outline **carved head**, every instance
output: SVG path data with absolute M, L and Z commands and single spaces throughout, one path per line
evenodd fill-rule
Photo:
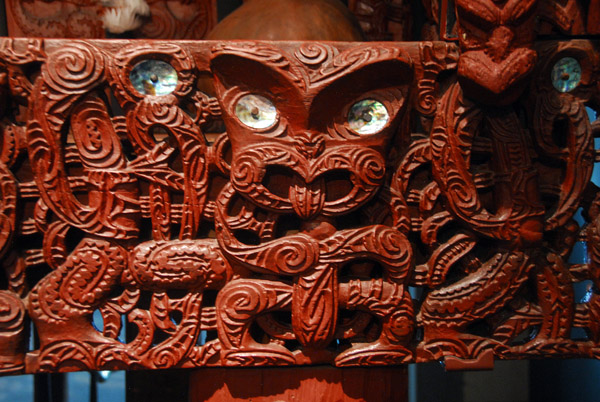
M 537 60 L 537 53 L 531 49 L 534 37 L 534 19 L 537 9 L 537 0 L 484 0 L 478 1 L 456 0 L 456 10 L 459 41 L 462 53 L 458 65 L 458 78 L 467 95 L 481 102 L 505 105 L 513 102 L 521 94 Z
M 371 198 L 384 180 L 386 148 L 401 119 L 412 77 L 411 60 L 396 47 L 355 45 L 341 52 L 331 46 L 322 44 L 287 44 L 276 48 L 267 43 L 252 43 L 225 45 L 214 48 L 211 66 L 216 78 L 216 89 L 232 148 L 231 181 L 236 191 L 253 203 L 265 209 L 281 213 L 293 213 L 306 220 L 321 216 L 333 216 L 353 210 Z

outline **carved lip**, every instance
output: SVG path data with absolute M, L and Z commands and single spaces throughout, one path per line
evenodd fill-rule
M 292 204 L 293 209 L 300 218 L 305 219 L 310 219 L 318 215 L 324 207 L 325 202 L 326 188 L 324 180 L 317 180 L 310 183 L 307 183 L 295 175 L 293 184 L 289 188 L 289 198 Z
M 258 149 L 252 148 L 239 153 L 232 161 L 232 182 L 237 191 L 245 195 L 261 206 L 276 211 L 293 211 L 299 216 L 307 219 L 321 213 L 329 216 L 348 211 L 362 204 L 373 195 L 384 178 L 385 162 L 380 153 L 372 149 L 346 146 L 327 149 L 314 160 L 308 160 L 296 150 L 287 148 L 280 145 L 269 144 Z M 332 172 L 344 172 L 348 177 L 348 188 L 338 197 L 328 197 L 330 183 L 328 179 Z M 278 182 L 279 189 L 273 193 L 273 188 L 265 178 L 269 167 L 289 171 L 287 180 L 291 180 L 288 187 Z M 284 195 L 282 187 L 286 187 Z

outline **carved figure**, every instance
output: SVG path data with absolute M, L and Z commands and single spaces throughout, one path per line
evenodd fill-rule
M 292 55 L 267 46 L 222 46 L 215 50 L 211 65 L 217 77 L 216 87 L 231 144 L 231 184 L 222 191 L 217 207 L 216 220 L 217 237 L 227 257 L 257 274 L 268 274 L 268 277 L 241 278 L 226 285 L 217 298 L 219 336 L 223 341 L 223 362 L 233 365 L 315 363 L 329 361 L 333 355 L 327 348 L 337 339 L 354 341 L 355 334 L 343 334 L 344 323 L 337 320 L 342 309 L 364 311 L 378 317 L 382 326 L 380 336 L 371 342 L 358 342 L 334 358 L 337 365 L 404 362 L 412 357 L 407 345 L 413 329 L 412 306 L 405 284 L 412 261 L 412 250 L 405 236 L 394 228 L 377 225 L 343 229 L 341 220 L 372 198 L 386 178 L 385 150 L 404 115 L 411 71 L 410 58 L 395 47 L 379 46 L 376 50 L 363 46 L 339 53 L 327 45 L 304 45 Z M 339 272 L 344 266 L 363 259 L 380 264 L 383 271 L 380 279 L 339 281 Z M 291 327 L 276 325 L 269 318 L 269 327 L 259 324 L 272 339 L 266 343 L 251 338 L 251 323 L 263 314 L 291 310 Z M 240 209 L 250 215 L 249 227 L 231 226 L 233 211 Z M 244 242 L 236 231 L 252 231 L 259 243 Z M 295 233 L 278 235 L 289 220 L 296 222 Z M 285 348 L 280 341 L 297 341 L 302 348 Z M 239 68 L 254 72 L 246 77 L 238 74 Z M 268 219 L 262 224 L 254 223 L 258 214 Z M 267 221 L 273 232 L 263 233 Z M 371 73 L 378 79 L 362 81 Z
M 128 37 L 143 38 L 188 39 L 203 39 L 216 24 L 217 20 L 216 0 L 185 0 L 175 1 L 153 0 L 144 1 L 140 0 L 125 1 L 71 0 L 50 1 L 44 0 L 8 0 L 6 6 L 8 31 L 10 36 L 69 38 L 106 38 L 106 30 L 111 34 L 122 34 L 127 31 Z
M 593 142 L 600 132 L 589 116 L 598 108 L 598 43 L 586 40 L 534 42 L 535 22 L 546 2 L 456 1 L 458 42 L 364 43 L 348 42 L 170 41 L 1 39 L 0 48 L 0 259 L 5 275 L 0 280 L 0 372 L 11 373 L 104 369 L 329 364 L 337 366 L 365 366 L 443 360 L 448 368 L 491 367 L 495 359 L 559 356 L 599 358 L 598 188 L 590 179 L 597 153 Z M 571 250 L 581 241 L 587 243 L 587 260 L 570 264 Z M 585 300 L 575 301 L 572 283 L 591 281 Z M 28 349 L 28 322 L 39 336 L 39 347 Z M 588 337 L 573 340 L 570 329 L 582 328 Z M 215 93 L 200 91 L 207 80 Z

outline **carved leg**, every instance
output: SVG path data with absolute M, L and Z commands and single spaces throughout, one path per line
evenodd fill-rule
M 452 356 L 477 361 L 489 348 L 499 352 L 500 343 L 492 340 L 464 332 L 468 325 L 478 320 L 483 319 L 501 309 L 516 293 L 525 281 L 532 265 L 528 254 L 517 252 L 499 252 L 478 269 L 451 285 L 431 291 L 422 304 L 417 320 L 424 328 L 424 339 L 418 347 L 418 361 L 425 361 Z
M 544 266 L 538 271 L 536 276 L 538 300 L 542 309 L 544 319 L 538 337 L 549 339 L 564 338 L 569 338 L 574 311 L 574 297 L 571 277 L 560 256 L 550 253 L 544 262 Z
M 19 373 L 24 369 L 25 343 L 26 337 L 24 333 L 24 326 L 25 308 L 21 300 L 15 293 L 8 291 L 0 291 L 0 374 L 14 374 Z
M 411 338 L 414 327 L 412 300 L 410 296 L 403 285 L 386 282 L 380 279 L 368 281 L 354 280 L 340 285 L 339 290 L 342 307 L 351 310 L 360 310 L 369 312 L 381 319 L 382 325 L 381 335 L 374 343 L 360 343 L 354 346 L 338 355 L 335 361 L 336 366 L 372 365 L 377 364 L 401 364 L 412 360 L 412 353 L 406 346 Z
M 525 345 L 515 348 L 519 352 L 525 352 L 532 354 L 545 355 L 546 349 L 556 347 L 560 343 L 567 345 L 571 343 L 570 333 L 575 315 L 574 304 L 574 297 L 571 276 L 562 259 L 559 255 L 549 252 L 535 272 L 538 300 L 542 315 L 542 323 L 538 335 Z
M 39 336 L 42 350 L 53 342 L 70 340 L 76 343 L 102 343 L 115 342 L 103 336 L 92 326 L 92 314 L 109 295 L 114 285 L 119 282 L 121 274 L 127 263 L 127 254 L 124 249 L 107 241 L 100 240 L 84 239 L 69 256 L 65 262 L 34 287 L 29 297 L 29 313 L 36 327 Z
M 237 366 L 277 365 L 294 364 L 295 359 L 289 350 L 282 346 L 273 343 L 261 344 L 254 340 L 249 331 L 251 325 L 260 314 L 278 310 L 290 310 L 292 298 L 292 287 L 287 284 L 263 280 L 236 280 L 227 284 L 220 292 L 216 302 L 217 310 L 217 326 L 219 337 L 222 343 L 222 361 L 224 365 Z

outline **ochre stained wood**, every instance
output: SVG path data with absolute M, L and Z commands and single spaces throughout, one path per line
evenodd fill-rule
M 0 369 L 5 373 L 65 372 L 74 370 L 292 366 L 372 367 L 440 360 L 450 369 L 490 368 L 495 358 L 600 357 L 600 194 L 591 177 L 598 154 L 594 144 L 600 130 L 592 115 L 600 108 L 598 41 L 588 40 L 539 40 L 540 19 L 564 34 L 582 33 L 583 19 L 564 20 L 564 12 L 586 8 L 574 0 L 553 8 L 543 1 L 454 1 L 456 42 L 160 41 L 5 38 L 0 40 L 0 260 L 5 273 L 0 294 Z M 434 31 L 440 20 L 431 0 L 429 29 Z M 569 256 L 585 243 L 584 259 L 573 263 Z M 583 300 L 575 294 L 574 283 L 589 287 Z M 30 349 L 30 324 L 40 344 Z M 367 1 L 350 4 L 367 11 Z M 199 89 L 208 81 L 211 93 Z
M 103 38 L 107 36 L 103 26 L 102 15 L 110 9 L 110 5 L 123 6 L 127 1 L 119 2 L 88 0 L 5 0 L 8 35 L 15 37 L 80 38 Z M 172 1 L 156 0 L 145 0 L 150 10 L 150 15 L 141 17 L 141 26 L 135 30 L 126 33 L 126 37 L 154 39 L 203 39 L 216 24 L 217 20 L 217 7 L 216 0 L 176 0 Z
M 303 401 L 376 402 L 396 401 L 401 402 L 408 400 L 407 368 L 403 367 L 377 368 L 378 367 L 340 369 L 316 366 L 317 367 L 265 369 L 205 369 L 194 371 L 190 377 L 190 402 L 222 402 L 247 401 L 258 402 Z

